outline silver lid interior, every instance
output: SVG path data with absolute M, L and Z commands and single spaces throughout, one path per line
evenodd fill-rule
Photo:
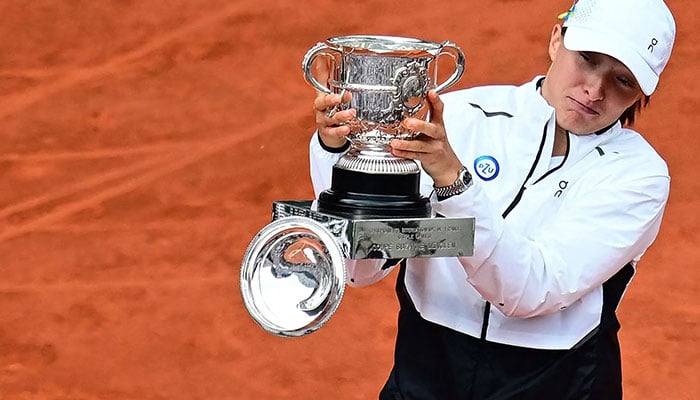
M 328 38 L 326 42 L 335 47 L 339 47 L 357 50 L 365 50 L 378 53 L 392 52 L 423 51 L 432 54 L 440 51 L 443 45 L 440 43 L 413 38 L 405 37 L 374 35 L 350 35 L 346 36 L 339 36 Z
M 292 216 L 276 220 L 262 228 L 251 242 L 243 257 L 240 281 L 243 302 L 252 318 L 265 330 L 278 336 L 295 337 L 311 333 L 323 326 L 335 312 L 343 296 L 345 285 L 345 258 L 334 236 L 318 222 L 308 218 Z

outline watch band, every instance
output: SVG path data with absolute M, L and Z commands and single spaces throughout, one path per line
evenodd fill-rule
M 466 191 L 472 184 L 472 177 L 467 168 L 463 166 L 460 170 L 457 179 L 451 184 L 447 186 L 438 187 L 434 186 L 434 190 L 439 200 L 443 200 L 452 196 L 460 194 Z

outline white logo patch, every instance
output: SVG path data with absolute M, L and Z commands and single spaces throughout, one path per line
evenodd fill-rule
M 474 169 L 476 173 L 481 179 L 485 181 L 489 181 L 494 179 L 499 175 L 500 167 L 498 161 L 493 157 L 489 155 L 484 155 L 475 159 L 474 164 Z

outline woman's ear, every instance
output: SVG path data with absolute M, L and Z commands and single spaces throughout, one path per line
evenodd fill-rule
M 557 53 L 560 47 L 563 46 L 563 42 L 562 25 L 558 23 L 559 24 L 555 24 L 552 30 L 548 50 L 549 55 L 551 61 L 554 61 Z

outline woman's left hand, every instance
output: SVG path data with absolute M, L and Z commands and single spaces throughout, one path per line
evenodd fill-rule
M 457 178 L 462 165 L 448 141 L 443 120 L 444 105 L 435 90 L 430 90 L 427 97 L 431 108 L 431 118 L 429 122 L 414 118 L 408 118 L 403 121 L 403 126 L 415 132 L 421 132 L 412 140 L 405 140 L 395 139 L 391 140 L 392 154 L 396 156 L 420 161 L 423 168 L 432 178 L 436 187 L 447 186 L 453 183 Z

